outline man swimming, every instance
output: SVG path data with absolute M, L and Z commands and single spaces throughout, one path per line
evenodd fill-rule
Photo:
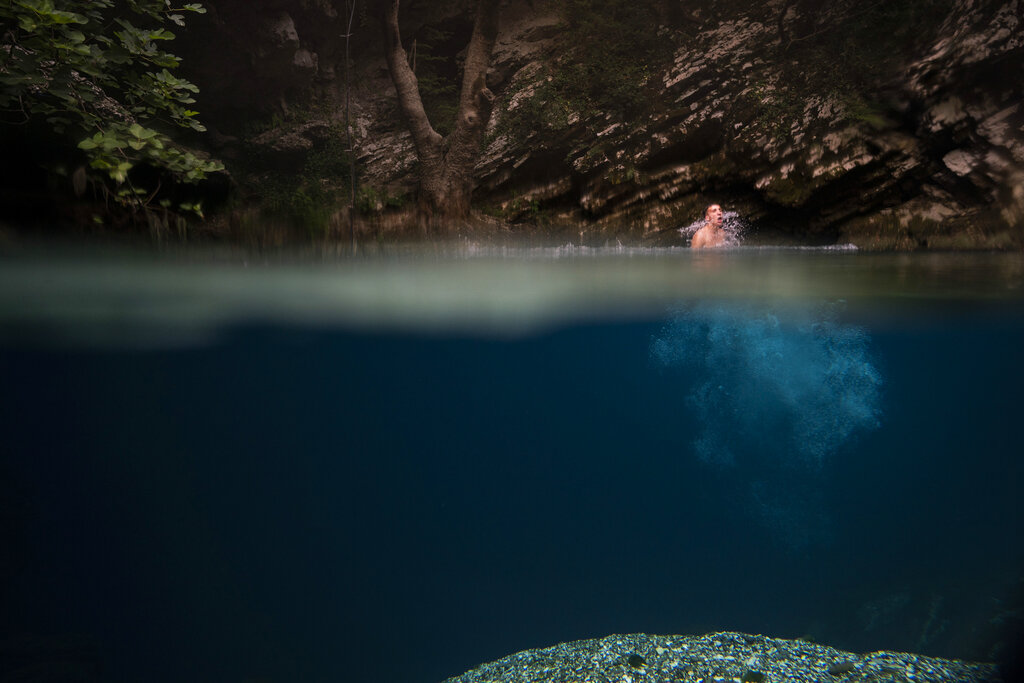
M 694 235 L 690 243 L 691 248 L 710 248 L 726 246 L 727 240 L 726 231 L 722 228 L 723 212 L 719 204 L 710 204 L 705 211 L 704 224 Z

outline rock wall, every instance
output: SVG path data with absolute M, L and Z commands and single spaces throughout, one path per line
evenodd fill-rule
M 183 57 L 182 73 L 200 86 L 199 102 L 205 122 L 217 130 L 224 129 L 237 131 L 251 121 L 288 111 L 289 105 L 306 100 L 317 84 L 331 77 L 331 59 L 321 59 L 321 54 L 331 43 L 313 44 L 309 29 L 315 26 L 336 28 L 337 13 L 330 4 L 300 0 L 270 0 L 260 3 L 258 8 L 242 0 L 216 0 L 204 2 L 207 14 L 189 18 L 187 29 L 179 32 L 173 48 Z
M 791 237 L 804 241 L 850 241 L 873 248 L 1020 247 L 1024 242 L 1024 214 L 1021 143 L 1024 139 L 1024 111 L 1021 107 L 1022 37 L 1020 3 L 958 1 L 929 50 L 890 81 L 878 83 L 874 108 L 836 95 L 794 93 L 784 78 L 796 68 L 814 69 L 819 65 L 783 64 L 769 57 L 779 54 L 780 25 L 750 14 L 705 27 L 676 51 L 674 62 L 660 74 L 662 108 L 634 122 L 607 120 L 605 126 L 582 120 L 554 139 L 542 130 L 524 140 L 495 139 L 479 168 L 483 197 L 499 197 L 504 206 L 556 206 L 556 220 L 578 221 L 604 236 L 671 243 L 680 239 L 676 229 L 698 218 L 704 205 L 718 201 L 762 227 L 762 240 L 775 241 Z M 509 110 L 530 96 L 532 62 L 513 75 Z
M 561 61 L 572 58 L 573 44 L 558 2 L 508 0 L 488 83 L 500 98 L 478 173 L 477 205 L 523 234 L 583 234 L 595 242 L 618 239 L 657 244 L 684 244 L 687 236 L 678 229 L 695 221 L 707 203 L 718 202 L 749 220 L 751 241 L 852 242 L 868 248 L 1018 248 L 1024 246 L 1024 114 L 1021 104 L 1024 45 L 1021 0 L 954 0 L 933 36 L 907 61 L 852 97 L 840 89 L 796 87 L 796 77 L 826 69 L 798 41 L 834 32 L 851 16 L 847 2 L 821 13 L 802 0 L 772 0 L 753 9 L 740 2 L 732 12 L 719 3 L 696 3 L 694 12 L 656 30 L 671 34 L 677 45 L 671 60 L 649 66 L 649 77 L 635 86 L 653 94 L 652 106 L 627 118 L 608 112 L 567 111 L 562 123 L 511 132 L 509 124 L 525 106 L 544 111 L 544 82 Z M 195 33 L 209 57 L 191 77 L 216 95 L 204 103 L 207 122 L 241 136 L 240 112 L 279 114 L 283 121 L 250 141 L 286 155 L 300 155 L 319 144 L 325 125 L 337 125 L 343 115 L 344 23 L 333 4 L 319 0 L 274 0 L 255 12 L 239 0 L 214 0 L 206 31 Z M 378 40 L 379 26 L 364 13 L 356 23 L 352 113 L 360 184 L 390 197 L 414 193 L 416 158 L 399 115 Z M 457 37 L 468 32 L 470 14 L 456 1 L 411 13 L 404 35 L 413 37 L 422 26 L 444 22 Z M 286 113 L 312 101 L 321 109 L 289 124 Z

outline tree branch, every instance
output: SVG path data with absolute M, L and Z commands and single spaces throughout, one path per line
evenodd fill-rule
M 499 0 L 479 0 L 472 36 L 467 50 L 459 108 L 455 128 L 449 138 L 447 154 L 450 172 L 467 176 L 471 175 L 483 141 L 484 133 L 492 112 L 495 95 L 487 88 L 486 77 L 490 65 L 491 53 L 498 34 L 499 22 Z
M 460 100 L 458 124 L 469 128 L 484 128 L 490 117 L 494 96 L 486 84 L 486 76 L 499 27 L 499 0 L 479 0 L 477 8 L 473 32 L 467 49 Z
M 406 52 L 402 46 L 398 21 L 399 0 L 392 0 L 384 12 L 385 54 L 391 76 L 396 89 L 400 108 L 405 119 L 421 162 L 440 156 L 442 137 L 434 130 L 424 109 L 418 88 L 418 81 L 408 62 Z

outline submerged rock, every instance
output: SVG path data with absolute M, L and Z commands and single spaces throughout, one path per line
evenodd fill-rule
M 449 679 L 444 683 L 529 683 L 602 681 L 729 682 L 758 681 L 893 681 L 921 683 L 996 683 L 1002 680 L 995 665 L 936 658 L 907 653 L 881 651 L 858 655 L 814 643 L 729 632 L 698 636 L 614 635 L 598 639 L 576 641 L 517 653 Z

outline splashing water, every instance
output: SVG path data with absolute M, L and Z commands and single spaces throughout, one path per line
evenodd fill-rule
M 724 246 L 738 246 L 742 243 L 742 238 L 748 226 L 746 222 L 734 211 L 725 211 L 723 214 L 723 219 L 721 227 L 725 232 L 725 239 Z M 680 234 L 688 238 L 692 238 L 695 233 L 705 224 L 704 218 L 702 217 L 692 223 L 679 229 Z
M 742 472 L 748 487 L 747 504 L 764 525 L 783 536 L 788 544 L 798 548 L 823 539 L 828 524 L 818 508 L 817 478 L 828 459 L 857 433 L 879 426 L 881 377 L 869 356 L 869 336 L 861 328 L 839 322 L 836 305 L 809 312 L 781 312 L 740 305 L 701 305 L 679 312 L 651 346 L 651 357 L 658 365 L 695 370 L 698 378 L 684 399 L 701 426 L 693 445 L 697 458 L 721 471 Z

